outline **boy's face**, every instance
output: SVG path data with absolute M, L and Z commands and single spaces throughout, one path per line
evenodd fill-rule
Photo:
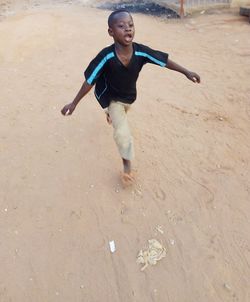
M 133 20 L 130 14 L 129 14 L 125 12 L 121 12 L 116 15 L 115 14 L 112 24 L 108 29 L 109 35 L 113 37 L 114 41 L 119 43 L 124 46 L 127 46 L 131 44 L 133 40 L 135 32 Z

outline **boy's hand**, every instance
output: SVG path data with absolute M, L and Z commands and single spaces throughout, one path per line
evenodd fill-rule
M 200 76 L 194 72 L 189 71 L 185 74 L 187 78 L 195 83 L 200 83 Z
M 75 109 L 76 105 L 74 103 L 70 103 L 70 104 L 65 105 L 61 111 L 62 114 L 65 115 L 71 115 Z

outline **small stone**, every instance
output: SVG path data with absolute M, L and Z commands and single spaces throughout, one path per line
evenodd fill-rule
M 142 194 L 142 192 L 140 190 L 136 189 L 136 193 L 141 196 Z
M 162 230 L 162 226 L 158 225 L 157 224 L 156 229 L 159 233 L 163 234 L 165 232 Z
M 175 240 L 173 239 L 171 239 L 169 240 L 171 245 L 175 245 Z
M 228 289 L 226 290 L 231 291 L 231 287 L 226 283 L 223 284 L 223 285 L 225 289 Z
M 84 287 L 84 285 L 81 285 L 80 288 L 83 289 Z

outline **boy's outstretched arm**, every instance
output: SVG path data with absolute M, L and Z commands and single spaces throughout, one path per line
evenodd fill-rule
M 168 59 L 167 65 L 166 68 L 179 72 L 183 74 L 190 80 L 196 83 L 200 83 L 200 76 L 194 72 L 190 71 L 174 62 L 173 61 Z
M 75 109 L 77 105 L 84 96 L 90 91 L 93 86 L 94 85 L 90 85 L 85 81 L 74 99 L 72 102 L 64 106 L 61 112 L 64 115 L 71 115 Z

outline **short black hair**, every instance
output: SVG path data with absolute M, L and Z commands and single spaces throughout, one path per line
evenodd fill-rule
M 120 13 L 127 13 L 131 16 L 130 12 L 128 10 L 124 9 L 118 9 L 114 11 L 109 15 L 108 20 L 108 26 L 110 27 L 112 26 L 116 15 Z

